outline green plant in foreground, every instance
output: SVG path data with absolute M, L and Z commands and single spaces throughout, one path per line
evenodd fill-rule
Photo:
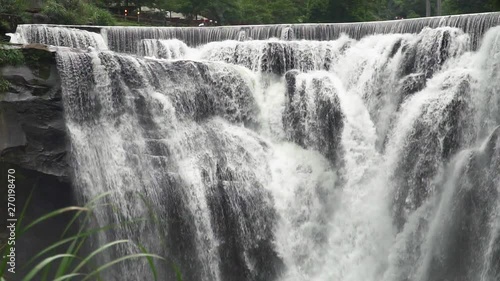
M 36 226 L 45 222 L 51 218 L 71 212 L 75 213 L 65 228 L 59 240 L 38 253 L 24 265 L 27 268 L 31 268 L 26 275 L 22 277 L 22 281 L 29 281 L 36 277 L 44 281 L 55 281 L 70 280 L 76 277 L 81 281 L 92 280 L 101 280 L 100 275 L 103 271 L 121 262 L 136 259 L 146 259 L 154 279 L 157 280 L 157 273 L 154 260 L 167 261 L 162 257 L 150 253 L 141 245 L 137 244 L 130 240 L 119 240 L 113 241 L 99 247 L 99 248 L 88 254 L 81 256 L 83 246 L 91 236 L 100 232 L 144 220 L 140 219 L 135 221 L 123 222 L 116 225 L 108 225 L 103 227 L 87 229 L 87 224 L 92 217 L 94 209 L 104 205 L 96 203 L 110 193 L 107 193 L 95 198 L 83 207 L 68 207 L 51 212 L 24 226 L 23 222 L 26 212 L 26 208 L 31 198 L 31 194 L 18 220 L 16 228 L 16 238 L 19 239 L 22 235 Z M 95 266 L 93 262 L 98 254 L 104 253 L 121 244 L 126 244 L 129 243 L 135 245 L 139 252 L 122 256 L 110 261 L 103 265 Z M 7 259 L 2 259 L 0 263 L 0 281 L 6 281 L 5 276 L 7 268 Z M 70 230 L 75 227 L 77 221 L 80 225 L 76 233 L 69 236 Z M 3 256 L 7 254 L 7 249 L 6 245 L 0 245 L 0 250 Z M 180 280 L 180 274 L 177 279 Z

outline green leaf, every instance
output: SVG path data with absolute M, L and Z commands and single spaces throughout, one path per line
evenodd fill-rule
M 131 241 L 127 240 L 117 240 L 104 245 L 94 251 L 85 258 L 73 271 L 74 272 L 78 271 L 79 270 L 96 255 L 101 252 L 115 245 L 123 243 L 128 243 Z
M 45 259 L 32 269 L 22 280 L 23 281 L 29 281 L 34 277 L 36 276 L 38 272 L 44 268 L 44 267 L 58 259 L 65 258 L 78 258 L 74 255 L 68 254 L 60 254 Z
M 145 257 L 149 257 L 164 260 L 164 258 L 160 256 L 153 254 L 148 254 L 140 253 L 138 254 L 134 254 L 121 257 L 110 262 L 98 268 L 86 276 L 82 281 L 84 281 L 88 280 L 93 277 L 93 276 L 98 274 L 104 270 L 116 264 L 126 260 L 132 259 Z
M 180 270 L 177 265 L 173 264 L 172 265 L 172 266 L 176 274 L 176 277 L 177 281 L 182 281 L 182 274 Z
M 38 224 L 45 221 L 50 218 L 60 215 L 67 212 L 74 211 L 89 211 L 87 210 L 89 209 L 80 207 L 72 206 L 73 207 L 68 207 L 56 210 L 45 215 L 39 218 L 27 226 L 21 231 L 20 235 L 24 234 L 25 232 L 33 227 Z
M 155 281 L 158 280 L 157 277 L 157 273 L 156 268 L 153 261 L 152 257 L 146 257 L 147 260 L 151 270 L 153 274 L 153 276 Z M 146 249 L 146 248 L 139 244 L 137 245 L 144 254 L 146 254 L 148 253 Z
M 57 278 L 51 281 L 61 281 L 72 278 L 73 277 L 79 276 L 83 276 L 86 274 L 78 273 L 70 273 L 72 274 L 68 274 Z

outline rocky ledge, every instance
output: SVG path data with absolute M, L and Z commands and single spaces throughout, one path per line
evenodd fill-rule
M 20 166 L 26 169 L 57 177 L 64 181 L 68 181 L 68 166 L 66 156 L 65 130 L 61 98 L 61 89 L 59 75 L 57 71 L 54 53 L 41 45 L 30 45 L 7 50 L 3 52 L 21 52 L 23 61 L 14 63 L 8 61 L 0 62 L 0 73 L 4 80 L 4 91 L 0 93 L 0 161 Z
M 26 205 L 25 221 L 31 221 L 51 211 L 73 204 L 73 198 L 68 157 L 68 142 L 66 136 L 61 97 L 61 85 L 54 52 L 42 44 L 21 45 L 0 45 L 0 195 L 0 213 L 3 217 L 7 212 L 7 196 L 3 196 L 7 191 L 7 172 L 10 168 L 15 170 L 16 216 L 20 215 L 22 210 Z M 16 249 L 19 265 L 34 255 L 37 252 L 54 242 L 54 238 L 60 236 L 68 218 L 63 216 L 52 220 L 18 238 Z M 0 218 L 0 246 L 5 242 L 6 218 Z M 24 274 L 16 272 L 9 280 L 16 280 Z M 27 203 L 27 199 L 32 192 L 31 202 Z

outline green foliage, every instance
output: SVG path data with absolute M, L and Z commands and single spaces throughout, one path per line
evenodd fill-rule
M 27 1 L 25 0 L 0 0 L 0 13 L 10 14 L 14 15 L 18 15 L 20 12 L 24 12 L 28 6 Z
M 476 13 L 492 11 L 500 9 L 500 1 L 496 0 L 443 0 L 443 9 L 445 14 L 469 13 Z
M 74 214 L 57 242 L 36 254 L 23 266 L 29 269 L 25 276 L 18 276 L 24 281 L 30 281 L 36 278 L 43 281 L 54 280 L 68 280 L 76 276 L 80 280 L 101 280 L 100 274 L 104 271 L 119 263 L 137 259 L 146 259 L 155 281 L 157 278 L 157 273 L 155 261 L 166 261 L 163 257 L 148 252 L 144 247 L 129 240 L 116 240 L 101 246 L 92 252 L 85 254 L 82 248 L 92 236 L 116 227 L 123 227 L 134 222 L 126 222 L 116 225 L 110 225 L 99 228 L 88 228 L 94 218 L 94 209 L 108 204 L 98 203 L 109 194 L 104 194 L 92 200 L 84 207 L 68 207 L 48 213 L 29 223 L 24 222 L 27 207 L 30 201 L 31 194 L 20 215 L 15 230 L 17 239 L 37 225 L 42 225 L 52 218 L 72 213 Z M 95 264 L 95 257 L 123 244 L 133 244 L 138 252 L 118 257 L 104 264 Z M 4 280 L 7 267 L 7 258 L 1 258 L 0 263 L 0 280 Z M 0 245 L 0 251 L 3 252 L 2 257 L 8 250 L 6 245 Z M 76 231 L 69 231 L 72 229 L 79 229 Z M 81 225 L 76 226 L 77 222 Z M 145 221 L 141 219 L 136 221 Z
M 12 29 L 10 23 L 4 19 L 0 19 L 0 32 L 5 33 L 10 30 Z M 1 37 L 0 40 L 2 41 L 6 41 L 7 43 L 7 38 Z
M 110 7 L 115 7 L 127 4 L 131 6 L 145 6 L 163 11 L 173 11 L 182 13 L 190 19 L 194 19 L 198 14 L 216 21 L 220 24 L 259 24 L 317 22 L 344 22 L 382 20 L 390 20 L 396 17 L 412 18 L 425 16 L 425 0 L 130 0 L 125 2 L 116 0 L 46 0 L 41 12 L 49 18 L 50 23 L 59 24 L 76 24 L 109 25 L 121 24 L 105 8 Z M 442 0 L 442 14 L 454 14 L 483 12 L 500 10 L 500 0 Z M 22 16 L 28 0 L 0 0 L 0 13 L 8 13 Z M 0 23 L 0 30 L 12 30 L 12 24 L 1 18 Z M 436 0 L 431 0 L 432 6 L 432 15 L 436 15 Z M 135 25 L 129 22 L 125 25 Z M 24 18 L 24 23 L 28 20 Z
M 8 41 L 8 37 L 2 35 L 15 31 L 17 24 L 23 22 L 28 22 L 29 18 L 28 14 L 25 12 L 27 7 L 27 0 L 0 0 L 0 41 Z
M 98 7 L 93 4 L 75 0 L 48 0 L 42 10 L 42 14 L 46 15 L 49 19 L 50 23 L 59 24 L 77 25 L 78 24 L 105 25 L 114 25 L 116 22 L 113 16 L 108 11 Z
M 220 24 L 260 24 L 283 23 L 318 22 L 345 22 L 356 21 L 389 20 L 398 17 L 408 18 L 425 16 L 425 0 L 128 0 L 127 4 L 146 6 L 164 11 L 173 11 L 180 12 L 192 19 L 197 15 L 202 15 L 216 21 Z M 47 0 L 41 12 L 49 18 L 50 23 L 61 24 L 76 24 L 115 25 L 117 21 L 105 8 L 111 6 L 124 5 L 123 1 L 111 0 L 89 0 L 85 1 L 73 0 Z M 478 12 L 495 11 L 500 9 L 500 0 L 443 0 L 443 14 L 474 13 Z M 26 7 L 27 0 L 0 0 L 0 13 L 9 13 L 21 16 Z M 2 19 L 0 23 L 0 30 L 8 30 L 9 23 Z M 431 9 L 435 15 L 437 1 L 433 0 Z
M 0 77 L 0 94 L 4 93 L 8 91 L 10 87 L 10 83 L 2 77 Z
M 14 66 L 20 65 L 24 63 L 25 59 L 23 53 L 18 49 L 6 49 L 0 48 L 0 67 L 9 65 Z M 9 90 L 10 84 L 10 83 L 1 76 L 0 77 L 0 93 L 4 93 Z
M 55 60 L 54 53 L 44 50 L 36 49 L 32 48 L 28 48 L 22 50 L 24 57 L 24 64 L 28 66 L 32 70 L 34 74 L 42 78 L 47 79 L 50 77 L 51 71 L 51 67 Z
M 273 20 L 274 23 L 278 23 L 285 22 L 295 23 L 299 22 L 300 15 L 300 11 L 297 4 L 298 1 L 282 0 L 277 0 L 275 1 L 269 2 L 268 7 L 270 9 Z
M 15 66 L 20 65 L 25 62 L 24 57 L 24 56 L 21 50 L 17 49 L 0 49 L 0 66 L 10 65 Z
M 190 15 L 199 14 L 216 20 L 223 24 L 241 24 L 287 23 L 310 22 L 345 22 L 358 21 L 389 20 L 398 17 L 408 18 L 425 16 L 425 0 L 213 0 L 209 1 L 195 0 L 171 0 L 176 3 L 172 7 L 177 7 L 177 11 Z M 482 12 L 500 10 L 500 0 L 443 0 L 443 13 L 449 14 Z M 432 10 L 434 16 L 436 9 L 436 0 L 432 0 Z
M 116 23 L 115 18 L 107 11 L 103 9 L 97 7 L 91 4 L 84 4 L 83 6 L 85 13 L 86 14 L 88 18 L 88 22 L 95 25 L 100 25 L 104 26 L 115 25 Z
M 42 10 L 42 14 L 46 15 L 49 19 L 50 23 L 67 24 L 82 24 L 83 22 L 82 18 L 77 14 L 77 10 L 72 10 L 68 9 L 61 3 L 57 1 L 53 0 L 48 0 Z

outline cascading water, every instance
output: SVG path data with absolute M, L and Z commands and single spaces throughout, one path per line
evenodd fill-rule
M 83 203 L 106 191 L 111 191 L 110 205 L 95 212 L 98 226 L 147 217 L 154 219 L 104 233 L 94 243 L 102 244 L 117 238 L 129 238 L 170 259 L 179 267 L 186 280 L 221 281 L 333 281 L 442 281 L 496 281 L 500 279 L 500 69 L 500 26 L 472 33 L 494 23 L 499 14 L 428 19 L 429 27 L 403 34 L 397 31 L 412 31 L 421 21 L 372 24 L 359 24 L 359 36 L 348 35 L 309 39 L 304 30 L 326 29 L 326 25 L 261 27 L 250 27 L 243 36 L 240 29 L 229 27 L 199 31 L 211 37 L 196 38 L 198 29 L 143 29 L 125 46 L 117 39 L 127 33 L 121 28 L 105 30 L 110 50 L 136 52 L 136 56 L 98 50 L 75 52 L 61 49 L 57 55 L 68 132 L 71 140 L 76 192 Z M 152 280 L 146 264 L 126 264 L 107 275 L 106 280 Z M 170 38 L 206 44 L 191 49 L 178 40 L 157 40 L 168 30 Z M 122 247 L 102 258 L 106 260 L 138 249 Z M 174 273 L 168 267 L 160 267 L 161 280 L 174 280 Z M 271 34 L 279 39 L 240 41 L 248 38 L 265 39 Z M 330 33 L 341 32 L 341 24 Z M 208 43 L 220 39 L 236 40 Z M 462 20 L 468 25 L 460 29 Z
M 107 49 L 107 45 L 101 35 L 88 31 L 75 28 L 58 27 L 39 25 L 20 25 L 16 31 L 16 36 L 11 38 L 12 43 L 19 43 L 23 44 L 30 43 L 40 43 L 50 45 L 61 46 L 75 48 L 84 48 L 91 47 L 103 50 Z
M 167 59 L 178 59 L 184 57 L 188 51 L 188 47 L 182 41 L 174 39 L 170 40 L 143 39 L 139 43 L 138 50 L 138 54 L 142 56 L 153 57 Z
M 408 33 L 416 34 L 426 27 L 435 28 L 447 26 L 460 28 L 472 38 L 471 43 L 472 49 L 476 49 L 484 33 L 490 28 L 500 24 L 500 13 L 488 13 L 412 19 L 393 21 L 387 21 L 352 23 L 315 24 L 295 24 L 240 26 L 203 27 L 109 27 L 79 26 L 85 30 L 93 30 L 101 33 L 110 50 L 128 53 L 137 53 L 137 42 L 143 39 L 178 39 L 184 42 L 189 46 L 195 47 L 216 41 L 233 40 L 266 40 L 272 38 L 279 38 L 285 40 L 313 40 L 324 41 L 335 40 L 345 34 L 354 39 L 358 40 L 368 35 L 381 34 Z M 22 43 L 28 42 L 33 43 L 54 44 L 46 34 L 52 30 L 56 35 L 60 30 L 58 26 L 48 25 L 25 25 L 18 25 L 14 41 Z

